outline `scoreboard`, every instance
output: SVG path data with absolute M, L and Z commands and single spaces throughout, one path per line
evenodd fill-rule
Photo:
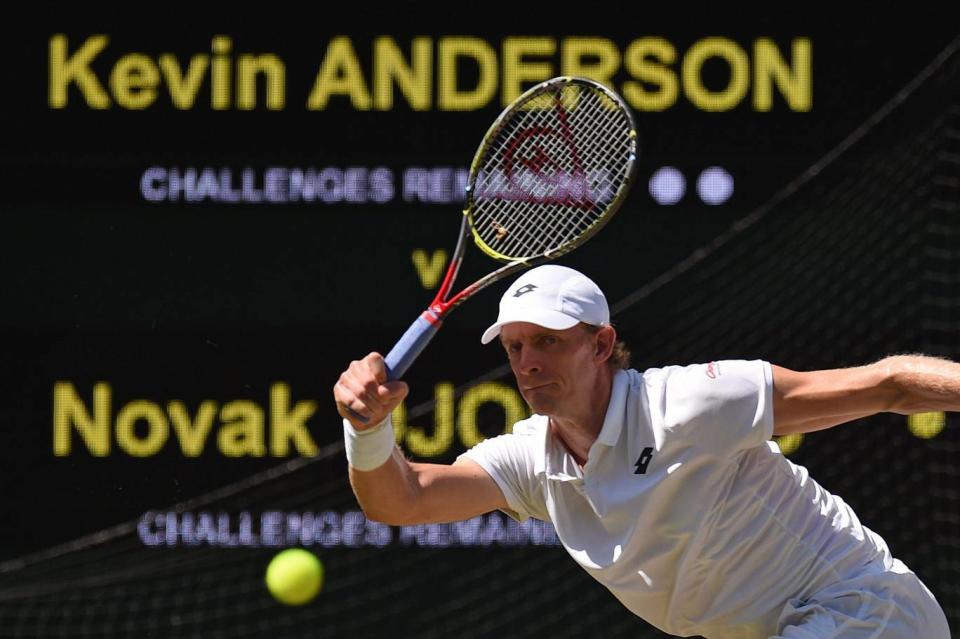
M 562 262 L 589 272 L 615 304 L 682 262 L 788 186 L 854 131 L 924 69 L 953 35 L 947 28 L 917 33 L 894 27 L 860 33 L 785 19 L 775 24 L 748 17 L 710 24 L 678 19 L 648 23 L 633 19 L 606 24 L 532 23 L 477 29 L 445 26 L 441 19 L 384 20 L 382 28 L 355 29 L 346 21 L 280 26 L 192 21 L 170 29 L 131 20 L 75 21 L 33 18 L 3 43 L 10 90 L 2 98 L 5 131 L 0 153 L 3 223 L 0 257 L 4 283 L 0 411 L 4 424 L 0 471 L 5 488 L 1 559 L 8 559 L 127 521 L 141 521 L 144 544 L 164 544 L 168 506 L 300 457 L 312 457 L 342 436 L 330 392 L 341 369 L 373 349 L 385 353 L 430 299 L 453 247 L 469 160 L 486 129 L 505 104 L 537 81 L 561 74 L 594 76 L 621 94 L 636 113 L 642 148 L 636 184 L 611 226 Z M 502 352 L 478 344 L 503 289 L 494 287 L 458 311 L 407 375 L 413 391 L 398 420 L 399 440 L 414 459 L 448 461 L 483 438 L 503 432 L 529 411 L 505 372 Z M 490 268 L 474 253 L 463 268 L 465 280 Z M 643 323 L 624 323 L 627 341 L 643 341 Z M 523 533 L 549 540 L 549 530 Z M 689 362 L 641 361 L 645 365 Z

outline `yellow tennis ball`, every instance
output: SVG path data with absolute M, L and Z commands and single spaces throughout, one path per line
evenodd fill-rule
M 321 561 L 310 551 L 299 548 L 291 548 L 280 552 L 271 560 L 267 568 L 265 579 L 267 587 L 276 599 L 285 604 L 292 605 L 302 605 L 313 599 L 322 587 L 324 571 Z

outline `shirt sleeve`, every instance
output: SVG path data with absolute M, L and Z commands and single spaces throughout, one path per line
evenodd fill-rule
M 664 388 L 664 426 L 668 431 L 714 453 L 728 456 L 763 444 L 773 436 L 772 389 L 772 373 L 770 364 L 764 361 L 725 360 L 682 367 L 674 367 L 666 377 Z
M 522 522 L 531 517 L 548 521 L 542 489 L 537 480 L 533 454 L 529 447 L 536 439 L 528 436 L 513 434 L 506 434 L 484 440 L 459 456 L 477 463 L 487 472 L 499 487 L 509 507 L 502 511 L 517 521 Z

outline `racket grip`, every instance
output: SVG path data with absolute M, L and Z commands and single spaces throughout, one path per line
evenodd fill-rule
M 385 359 L 388 381 L 400 379 L 420 354 L 436 333 L 442 322 L 432 310 L 426 310 L 415 320 L 387 355 Z

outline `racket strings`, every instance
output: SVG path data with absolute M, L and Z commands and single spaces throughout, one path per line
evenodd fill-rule
M 530 254 L 538 253 L 547 247 L 539 245 L 555 245 L 570 232 L 569 225 L 564 207 L 551 204 L 545 198 L 535 207 L 523 206 L 511 199 L 492 199 L 491 220 L 500 219 L 500 223 L 490 222 L 495 234 L 493 241 L 500 240 L 498 248 L 500 252 L 507 255 Z M 539 244 L 532 244 L 530 234 L 536 231 Z M 547 197 L 554 196 L 548 192 Z
M 609 187 L 605 184 L 598 184 L 594 178 L 595 172 L 589 169 L 595 162 L 593 151 L 574 141 L 575 151 L 563 148 L 566 141 L 558 144 L 556 136 L 548 136 L 536 151 L 552 158 L 562 157 L 565 150 L 569 156 L 568 161 L 556 168 L 554 175 L 560 174 L 560 184 L 534 185 L 540 189 L 534 193 L 540 197 L 536 207 L 516 206 L 516 198 L 498 201 L 495 210 L 507 220 L 507 224 L 502 224 L 501 228 L 515 230 L 510 235 L 511 240 L 502 246 L 501 252 L 509 254 L 538 252 L 547 247 L 524 244 L 527 235 L 515 232 L 519 222 L 526 221 L 526 228 L 537 229 L 541 240 L 544 244 L 555 245 L 584 231 L 594 219 L 593 213 L 598 204 L 589 200 L 591 193 L 598 194 L 601 200 Z M 526 193 L 529 189 L 521 181 L 521 192 Z M 581 157 L 582 149 L 586 150 L 585 158 Z
M 568 83 L 561 90 L 532 96 L 506 119 L 482 158 L 475 183 L 473 225 L 480 239 L 500 255 L 512 259 L 531 257 L 557 250 L 582 236 L 601 219 L 625 184 L 635 149 L 631 119 L 615 102 L 599 91 Z
M 494 231 L 494 240 L 501 240 L 499 249 L 502 254 L 514 256 L 522 254 L 529 255 L 537 253 L 540 247 L 530 243 L 530 233 L 536 229 L 543 243 L 553 244 L 568 231 L 555 223 L 563 218 L 563 209 L 549 204 L 549 198 L 556 195 L 548 190 L 538 207 L 525 206 L 515 199 L 494 197 L 489 199 L 491 226 Z M 552 129 L 556 119 L 549 110 L 534 110 L 526 113 L 527 117 L 516 120 L 511 127 L 504 129 L 498 142 L 502 147 L 511 144 L 511 140 L 516 139 L 518 131 L 532 131 Z M 554 138 L 540 135 L 544 152 L 552 158 L 563 157 L 558 153 Z M 500 176 L 507 173 L 503 157 L 496 159 L 494 174 Z M 519 186 L 522 194 L 527 187 L 521 179 Z M 506 186 L 515 188 L 519 185 L 506 182 Z
M 629 137 L 629 127 L 625 133 L 622 128 L 622 120 L 616 117 L 621 114 L 604 106 L 599 112 L 599 118 L 592 123 L 600 135 L 582 135 L 584 128 L 577 129 L 580 134 L 577 144 L 583 165 L 595 167 L 609 161 L 610 152 L 613 147 L 605 146 L 606 141 L 617 139 L 617 135 Z M 585 231 L 592 224 L 593 218 L 586 217 L 572 220 L 579 223 L 568 229 L 563 227 L 565 209 L 552 208 L 543 210 L 537 217 L 537 222 L 552 230 L 547 239 L 554 243 L 561 243 L 571 236 L 576 236 Z M 595 206 L 600 207 L 609 204 L 625 180 L 626 174 L 622 172 L 612 174 L 604 172 L 602 181 L 590 184 L 591 191 L 598 196 L 599 201 Z M 625 163 L 629 161 L 629 148 L 623 147 L 621 157 L 613 157 L 614 163 Z

